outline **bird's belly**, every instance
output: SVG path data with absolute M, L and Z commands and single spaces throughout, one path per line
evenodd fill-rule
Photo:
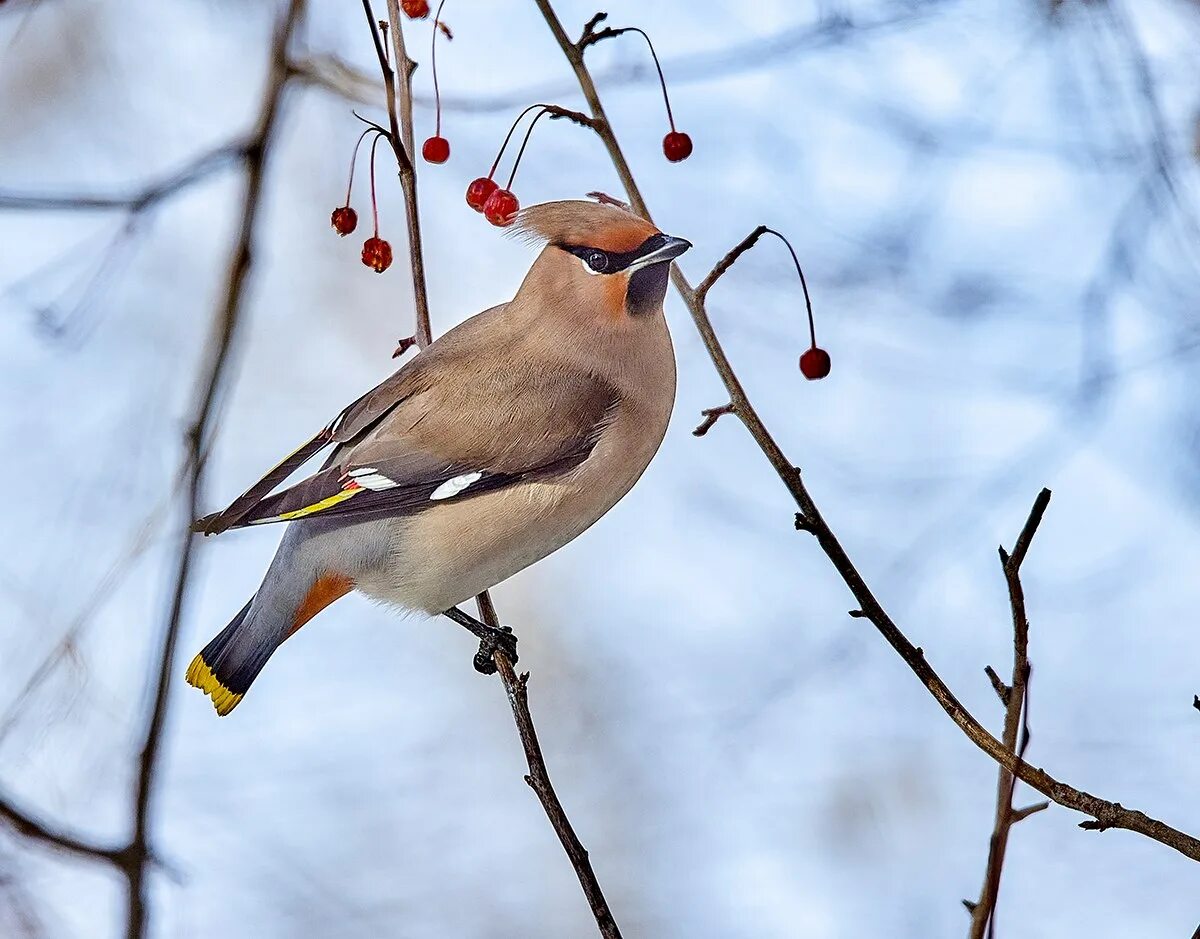
M 356 579 L 356 587 L 369 596 L 414 609 L 435 613 L 475 596 L 567 544 L 608 512 L 634 485 L 656 451 L 662 435 L 640 431 L 636 448 L 619 439 L 622 428 L 610 428 L 610 434 L 577 469 L 567 476 L 548 482 L 527 482 L 496 491 L 441 504 L 416 515 L 391 521 L 391 546 L 386 562 Z
M 597 521 L 629 487 L 601 498 L 565 484 L 528 483 L 433 508 L 416 516 L 392 522 L 392 548 L 386 563 L 360 575 L 356 587 L 370 597 L 429 612 L 439 612 L 470 598 L 509 577 L 568 543 Z

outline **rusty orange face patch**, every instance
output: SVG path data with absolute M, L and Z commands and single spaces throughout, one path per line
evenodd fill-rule
M 633 251 L 641 246 L 649 238 L 658 233 L 657 229 L 642 220 L 630 216 L 628 221 L 624 220 L 598 228 L 592 233 L 588 241 L 583 243 L 610 253 L 621 254 Z

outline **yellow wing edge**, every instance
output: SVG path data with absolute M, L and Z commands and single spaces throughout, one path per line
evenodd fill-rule
M 348 499 L 361 492 L 366 491 L 355 484 L 351 485 L 330 496 L 310 505 L 275 516 L 253 520 L 250 524 L 263 524 L 297 519 L 318 513 Z

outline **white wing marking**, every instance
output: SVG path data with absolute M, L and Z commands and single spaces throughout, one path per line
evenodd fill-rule
M 364 467 L 351 470 L 348 475 L 363 488 L 374 491 L 378 491 L 394 488 L 399 484 L 389 478 L 379 473 L 375 467 Z
M 482 478 L 483 472 L 473 471 L 450 479 L 438 486 L 430 496 L 430 501 L 447 499 L 457 495 Z

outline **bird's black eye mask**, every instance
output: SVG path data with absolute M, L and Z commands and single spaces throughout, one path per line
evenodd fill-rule
M 563 250 L 580 258 L 590 273 L 601 274 L 610 274 L 622 271 L 641 258 L 663 247 L 669 240 L 668 236 L 660 233 L 651 236 L 634 250 L 625 252 L 611 252 L 593 247 L 562 244 L 555 245 Z

